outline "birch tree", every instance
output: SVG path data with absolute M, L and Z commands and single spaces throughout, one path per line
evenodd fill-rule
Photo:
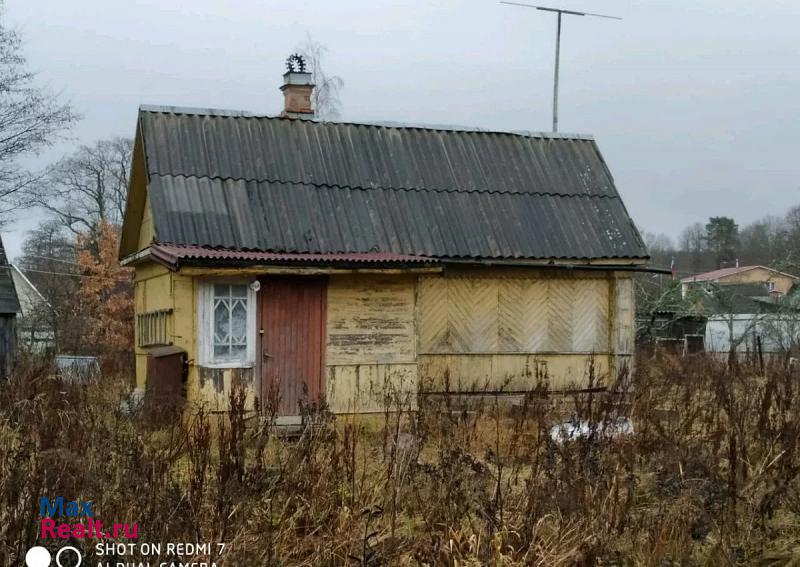
M 328 50 L 327 46 L 315 41 L 309 34 L 304 42 L 297 50 L 304 56 L 312 74 L 312 80 L 315 86 L 312 96 L 312 107 L 317 117 L 327 120 L 339 120 L 341 113 L 341 107 L 340 92 L 344 85 L 343 79 L 337 75 L 329 75 L 324 71 L 323 60 Z

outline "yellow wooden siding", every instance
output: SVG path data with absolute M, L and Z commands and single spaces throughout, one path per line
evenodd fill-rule
M 184 276 L 175 272 L 172 276 L 172 285 L 174 297 L 173 304 L 173 317 L 174 325 L 172 338 L 173 344 L 184 349 L 189 353 L 194 353 L 196 346 L 196 336 L 195 327 L 197 302 L 195 296 L 194 278 Z
M 141 222 L 139 226 L 138 237 L 138 250 L 142 250 L 150 245 L 154 238 L 154 229 L 149 193 L 146 193 Z
M 327 349 L 326 364 L 331 365 L 342 365 L 378 363 L 409 363 L 415 360 L 414 304 L 415 280 L 407 277 L 391 278 L 376 276 L 372 277 L 334 276 L 329 279 L 327 313 Z
M 635 298 L 634 279 L 627 274 L 617 275 L 614 281 L 615 287 L 614 299 L 612 305 L 614 314 L 613 321 L 613 350 L 614 354 L 612 378 L 616 378 L 623 370 L 631 368 L 635 346 Z
M 491 390 L 525 391 L 536 385 L 536 374 L 547 375 L 551 390 L 587 387 L 591 363 L 595 377 L 605 381 L 632 358 L 634 325 L 633 282 L 629 274 L 589 274 L 585 277 L 542 271 L 508 272 L 495 269 L 453 277 L 433 275 L 330 275 L 328 294 L 326 362 L 326 388 L 328 403 L 335 413 L 380 411 L 399 402 L 416 408 L 415 391 Z M 202 403 L 214 409 L 225 409 L 234 374 L 246 375 L 250 405 L 254 400 L 258 380 L 251 369 L 240 371 L 200 368 L 193 362 L 197 360 L 197 296 L 201 274 L 173 273 L 152 262 L 136 267 L 135 301 L 137 313 L 155 309 L 172 308 L 170 332 L 174 344 L 186 350 L 190 360 L 188 392 L 191 405 Z M 147 349 L 137 349 L 137 381 L 144 386 Z
M 635 308 L 634 287 L 632 278 L 620 278 L 615 281 L 616 285 L 615 316 L 615 324 L 616 328 L 615 339 L 614 352 L 618 354 L 624 354 L 628 355 L 633 354 L 634 344 Z
M 152 263 L 147 263 L 136 267 L 134 285 L 134 306 L 136 315 L 150 311 L 161 309 L 169 309 L 173 307 L 173 296 L 171 286 L 171 274 L 165 267 Z M 144 387 L 146 380 L 147 349 L 135 346 L 136 358 L 136 382 L 138 387 Z M 139 345 L 139 335 L 140 329 L 135 329 L 134 345 Z M 170 335 L 174 321 L 168 319 L 167 326 L 167 331 Z
M 326 381 L 327 400 L 333 412 L 340 413 L 382 411 L 390 400 L 404 400 L 417 390 L 415 311 L 416 277 L 404 275 L 396 276 L 377 276 L 333 276 L 329 279 L 327 312 Z
M 524 278 L 512 279 L 423 277 L 420 282 L 418 314 L 419 320 L 419 353 L 474 353 L 609 352 L 608 326 L 609 280 L 595 278 L 582 279 L 564 278 L 530 279 Z
M 408 364 L 371 364 L 336 366 L 328 366 L 326 376 L 328 404 L 334 413 L 382 412 L 388 409 L 416 409 L 417 405 L 418 375 L 416 362 Z
M 606 383 L 609 373 L 609 357 L 579 354 L 420 354 L 418 358 L 420 390 L 424 392 L 458 392 L 471 393 L 494 392 L 526 392 L 536 387 L 539 376 L 550 390 L 559 391 L 581 389 Z
M 248 407 L 254 407 L 255 391 L 254 371 L 250 369 L 206 369 L 197 365 L 197 295 L 199 287 L 194 277 L 170 271 L 158 264 L 150 262 L 137 265 L 134 288 L 135 300 L 135 310 L 137 314 L 158 309 L 172 309 L 168 323 L 168 334 L 170 342 L 186 351 L 190 362 L 187 383 L 187 395 L 191 406 L 203 405 L 212 410 L 225 410 L 228 406 L 228 399 L 234 379 L 241 378 L 246 381 Z M 136 348 L 137 387 L 145 387 L 148 348 Z
M 774 285 L 774 291 L 783 294 L 788 294 L 797 279 L 763 267 L 758 267 L 753 269 L 733 274 L 719 279 L 719 283 L 723 285 L 736 284 L 759 283 L 765 283 L 772 282 Z

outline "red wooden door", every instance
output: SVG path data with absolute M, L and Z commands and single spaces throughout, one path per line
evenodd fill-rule
M 260 336 L 261 388 L 262 404 L 277 404 L 278 415 L 298 416 L 300 402 L 315 402 L 324 392 L 324 355 L 326 315 L 326 297 L 327 281 L 323 278 L 301 277 L 271 277 L 263 280 L 259 295 L 260 309 Z

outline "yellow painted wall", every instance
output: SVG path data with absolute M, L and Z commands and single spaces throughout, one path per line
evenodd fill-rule
M 136 315 L 155 310 L 173 308 L 173 297 L 171 283 L 171 273 L 164 267 L 154 263 L 146 263 L 135 267 L 134 291 L 135 311 Z M 137 387 L 145 387 L 147 355 L 148 349 L 138 348 L 139 338 L 139 329 L 135 328 L 136 378 Z M 168 333 L 171 333 L 174 323 L 174 318 L 168 324 Z
M 158 264 L 150 262 L 137 265 L 134 287 L 136 314 L 159 309 L 173 309 L 168 324 L 168 332 L 172 344 L 184 349 L 187 353 L 190 363 L 187 384 L 187 395 L 191 405 L 203 404 L 212 410 L 225 410 L 228 406 L 228 399 L 234 379 L 240 378 L 250 385 L 248 402 L 252 408 L 254 403 L 253 374 L 252 369 L 207 369 L 199 367 L 196 363 L 198 358 L 197 347 L 197 280 L 193 277 L 173 272 Z M 144 387 L 146 382 L 147 353 L 151 349 L 136 347 L 136 356 L 137 386 Z
M 387 403 L 416 407 L 417 381 L 415 315 L 415 297 L 417 278 L 409 275 L 367 276 L 344 275 L 330 277 L 328 287 L 326 363 L 327 367 L 326 382 L 328 401 L 333 412 L 382 411 Z
M 633 350 L 634 327 L 633 283 L 630 274 L 544 270 L 456 270 L 444 275 L 393 274 L 389 275 L 330 275 L 328 288 L 326 364 L 327 399 L 334 413 L 381 411 L 389 404 L 415 407 L 417 390 L 434 391 L 481 389 L 523 391 L 535 386 L 538 375 L 547 377 L 550 389 L 559 390 L 589 386 L 589 373 L 607 385 L 622 367 L 630 363 Z M 197 297 L 204 272 L 195 268 L 190 275 L 170 272 L 157 264 L 147 263 L 136 266 L 136 312 L 173 308 L 170 327 L 173 343 L 187 350 L 191 361 L 188 390 L 189 400 L 224 411 L 234 378 L 241 378 L 249 387 L 251 405 L 259 382 L 252 369 L 230 370 L 197 367 Z M 144 385 L 146 350 L 137 348 L 137 383 Z M 208 270 L 207 276 L 220 277 L 219 270 Z
M 729 284 L 760 283 L 774 282 L 775 286 L 775 292 L 787 295 L 796 280 L 788 276 L 782 275 L 764 268 L 759 267 L 754 269 L 731 275 L 720 279 L 719 283 L 724 285 Z
M 527 392 L 541 383 L 554 392 L 603 386 L 609 373 L 609 356 L 593 356 L 581 354 L 420 354 L 419 359 L 420 387 L 422 391 L 433 393 L 446 392 L 465 392 L 469 393 L 490 392 Z
M 633 345 L 633 286 L 631 277 L 612 273 L 530 270 L 465 271 L 446 277 L 424 277 L 420 279 L 418 307 L 419 335 L 419 367 L 421 388 L 430 391 L 449 389 L 522 391 L 535 385 L 535 368 L 545 369 L 550 387 L 557 390 L 611 383 L 621 368 L 630 361 Z
M 788 294 L 798 279 L 763 267 L 757 267 L 749 270 L 729 275 L 718 279 L 717 283 L 721 285 L 727 285 L 760 283 L 765 284 L 769 282 L 774 283 L 774 292 L 781 294 Z M 684 296 L 690 290 L 707 284 L 709 282 L 703 281 L 694 282 L 692 281 L 687 281 L 682 284 Z
M 138 245 L 138 250 L 142 250 L 150 245 L 154 238 L 154 228 L 149 194 L 146 194 L 141 223 L 139 226 Z
M 370 363 L 414 363 L 416 354 L 414 324 L 414 309 L 416 278 L 409 276 L 346 276 L 331 276 L 328 281 L 327 310 L 327 343 L 326 364 L 331 365 L 344 365 Z
M 452 277 L 422 277 L 419 283 L 420 353 L 473 353 L 608 352 L 608 310 L 609 280 L 597 278 L 572 278 L 540 277 L 523 275 L 519 277 L 498 278 Z

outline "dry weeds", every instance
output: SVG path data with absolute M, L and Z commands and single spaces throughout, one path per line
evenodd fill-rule
M 140 410 L 128 412 L 119 404 L 128 391 L 124 380 L 107 380 L 101 387 L 63 385 L 40 366 L 28 365 L 0 390 L 0 565 L 21 565 L 25 550 L 37 541 L 38 497 L 47 494 L 94 500 L 97 516 L 119 522 L 140 522 L 140 541 L 228 541 L 225 565 L 793 565 L 800 561 L 800 452 L 800 373 L 784 360 L 728 362 L 699 357 L 640 362 L 633 385 L 611 393 L 558 396 L 548 395 L 546 372 L 532 378 L 531 392 L 512 403 L 500 396 L 471 396 L 467 402 L 446 397 L 421 401 L 418 411 L 409 411 L 408 400 L 388 399 L 384 416 L 334 418 L 322 407 L 304 408 L 310 424 L 298 440 L 277 439 L 269 414 L 246 417 L 242 392 L 231 397 L 231 412 L 218 424 L 203 410 L 192 408 L 183 422 L 159 428 Z M 549 429 L 568 416 L 597 425 L 584 437 L 560 445 L 551 439 Z M 636 434 L 608 439 L 601 426 L 621 416 L 632 418 Z M 89 548 L 92 542 L 75 541 L 74 546 Z

